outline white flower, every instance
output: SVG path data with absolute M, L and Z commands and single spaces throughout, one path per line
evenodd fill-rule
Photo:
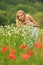
M 14 47 L 16 44 L 17 43 L 14 43 Z

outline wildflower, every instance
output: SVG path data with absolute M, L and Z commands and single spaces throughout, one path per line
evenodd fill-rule
M 14 43 L 14 47 L 16 44 L 17 43 Z
M 31 57 L 26 53 L 25 53 L 21 55 L 22 59 L 26 60 Z
M 29 56 L 30 54 L 30 56 L 35 52 L 32 50 L 31 49 L 28 53 Z
M 10 46 L 7 46 L 7 50 L 10 50 L 11 49 Z
M 42 42 L 36 42 L 35 45 L 36 48 L 42 48 Z
M 16 54 L 16 50 L 13 50 L 12 48 L 11 52 L 12 54 Z
M 9 59 L 12 60 L 16 59 L 16 56 L 13 54 L 9 54 Z
M 21 44 L 19 48 L 22 49 L 26 48 L 27 47 L 23 44 Z
M 3 53 L 6 53 L 7 49 L 6 47 L 3 47 L 2 50 Z

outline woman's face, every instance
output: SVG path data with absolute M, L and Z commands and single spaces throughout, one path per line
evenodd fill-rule
M 25 19 L 25 15 L 24 14 L 20 12 L 19 14 L 18 12 L 18 19 L 23 22 Z

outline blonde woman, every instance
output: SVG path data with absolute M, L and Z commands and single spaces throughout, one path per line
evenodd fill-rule
M 28 22 L 28 24 L 33 23 L 34 28 L 35 27 L 36 27 L 40 26 L 38 24 L 31 15 L 27 14 L 22 10 L 18 10 L 20 11 L 17 11 L 16 16 L 16 25 L 17 27 L 21 27 L 21 25 L 26 25 Z
M 16 26 L 19 28 L 23 25 L 29 24 L 27 25 L 33 25 L 32 35 L 34 36 L 34 34 L 37 40 L 38 37 L 38 31 L 39 33 L 38 26 L 39 26 L 37 22 L 35 20 L 30 14 L 26 14 L 23 10 L 18 10 L 16 14 Z

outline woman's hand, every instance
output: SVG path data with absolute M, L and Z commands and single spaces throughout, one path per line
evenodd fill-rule
M 39 25 L 37 24 L 33 24 L 34 27 L 39 27 Z

